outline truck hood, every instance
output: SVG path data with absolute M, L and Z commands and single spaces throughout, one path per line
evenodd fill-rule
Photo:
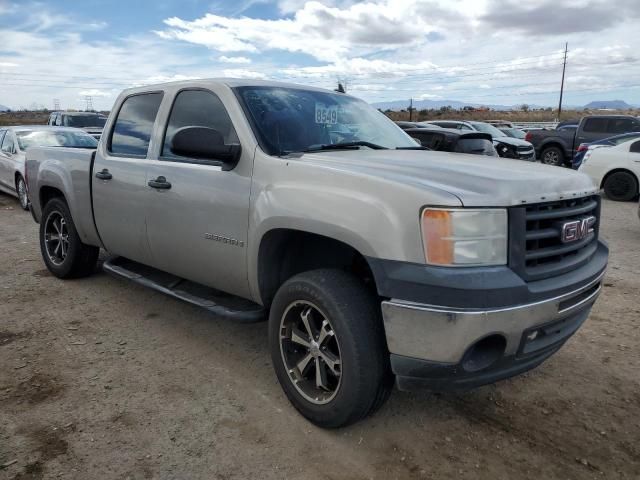
M 340 151 L 329 151 L 305 154 L 298 160 L 324 168 L 338 169 L 350 174 L 379 178 L 386 181 L 429 191 L 446 192 L 457 197 L 464 206 L 509 206 L 543 202 L 588 195 L 599 191 L 587 175 L 572 170 L 552 166 L 488 156 L 417 150 L 372 150 L 362 148 L 358 150 Z

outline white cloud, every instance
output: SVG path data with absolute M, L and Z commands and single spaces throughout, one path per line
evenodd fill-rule
M 18 67 L 19 65 L 19 64 L 11 62 L 0 62 L 0 68 L 11 68 Z
M 265 79 L 268 77 L 264 74 L 259 72 L 243 69 L 223 69 L 223 76 L 227 77 L 236 78 L 242 78 L 261 79 Z
M 342 7 L 333 7 L 314 1 L 307 2 L 295 12 L 292 18 L 268 19 L 226 17 L 209 13 L 198 19 L 190 21 L 175 17 L 165 19 L 166 29 L 155 32 L 164 39 L 176 39 L 205 46 L 223 52 L 257 52 L 271 50 L 306 53 L 320 60 L 333 61 L 360 53 L 402 45 L 407 45 L 419 42 L 423 35 L 430 32 L 435 24 L 421 7 L 427 5 L 424 0 L 414 2 L 386 0 L 378 3 L 359 3 Z
M 97 89 L 90 89 L 88 90 L 84 90 L 79 92 L 80 97 L 81 96 L 102 97 L 107 97 L 113 94 L 111 92 Z
M 418 99 L 423 100 L 434 99 L 438 99 L 442 98 L 442 96 L 434 94 L 425 93 L 418 95 Z
M 251 63 L 251 59 L 244 57 L 240 56 L 236 57 L 232 57 L 224 56 L 225 55 L 218 57 L 219 61 L 224 63 L 241 64 L 249 64 Z

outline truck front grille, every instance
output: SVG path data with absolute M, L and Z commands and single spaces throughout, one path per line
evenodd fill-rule
M 561 274 L 578 267 L 587 262 L 596 251 L 600 216 L 600 197 L 596 195 L 584 197 L 537 204 L 516 208 L 512 213 L 512 219 L 515 224 L 511 226 L 512 244 L 510 259 L 511 266 L 526 280 L 536 280 Z M 591 227 L 593 231 L 580 238 L 573 240 L 561 239 L 564 224 L 576 221 L 580 222 L 592 216 L 596 218 Z

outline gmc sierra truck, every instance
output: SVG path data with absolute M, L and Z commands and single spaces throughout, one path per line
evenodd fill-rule
M 268 317 L 268 340 L 275 373 L 287 397 L 299 412 L 317 425 L 330 428 L 350 424 L 370 414 L 383 404 L 395 383 L 400 390 L 424 388 L 434 391 L 467 389 L 516 375 L 535 367 L 557 351 L 584 322 L 599 294 L 609 252 L 599 237 L 600 197 L 590 178 L 580 173 L 533 163 L 426 150 L 383 115 L 364 102 L 343 93 L 274 82 L 224 79 L 183 81 L 126 90 L 118 97 L 96 150 L 33 148 L 27 153 L 27 183 L 34 219 L 39 223 L 41 253 L 48 270 L 61 279 L 93 274 L 101 248 L 109 252 L 103 270 L 200 306 L 222 317 L 246 323 Z
M 618 115 L 598 115 L 582 117 L 576 126 L 572 125 L 560 125 L 554 130 L 541 129 L 528 131 L 524 139 L 533 144 L 538 158 L 545 164 L 550 165 L 571 167 L 573 158 L 579 146 L 583 143 L 589 143 L 623 133 L 640 131 L 640 119 L 632 116 Z

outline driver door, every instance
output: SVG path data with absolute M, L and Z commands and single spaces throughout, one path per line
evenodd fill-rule
M 182 127 L 204 127 L 216 129 L 223 137 L 225 144 L 239 143 L 236 132 L 224 104 L 213 91 L 202 89 L 185 89 L 178 92 L 169 113 L 165 135 L 158 156 L 149 162 L 146 189 L 149 195 L 147 215 L 147 233 L 154 267 L 186 279 L 203 284 L 234 295 L 249 297 L 246 260 L 251 174 L 253 151 L 243 150 L 241 158 L 235 168 L 225 171 L 221 162 L 184 157 L 174 154 L 171 149 L 173 134 Z

